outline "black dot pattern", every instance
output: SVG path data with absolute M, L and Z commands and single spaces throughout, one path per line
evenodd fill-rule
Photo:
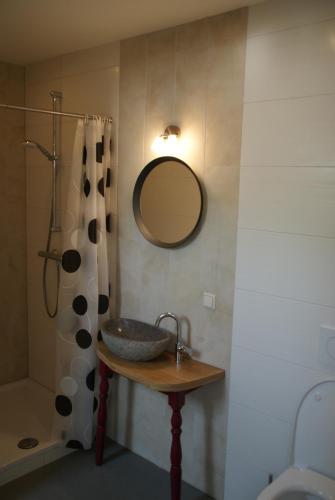
M 97 219 L 93 219 L 89 222 L 88 229 L 88 237 L 91 242 L 96 244 L 97 242 Z
M 76 440 L 69 440 L 66 445 L 67 448 L 76 449 L 83 449 L 83 445 L 80 441 Z
M 110 187 L 111 185 L 111 169 L 109 168 L 107 168 L 106 179 L 106 187 Z
M 104 197 L 108 197 L 112 194 L 110 189 L 114 180 L 110 162 L 108 149 L 113 149 L 110 139 L 111 127 L 106 125 L 105 136 L 99 136 L 91 143 L 91 138 L 96 134 L 87 133 L 85 124 L 84 138 L 85 144 L 79 154 L 82 161 L 80 181 L 80 193 L 76 190 L 71 194 L 72 198 L 68 211 L 68 217 L 61 263 L 64 280 L 64 301 L 61 302 L 65 312 L 70 307 L 71 322 L 75 325 L 71 333 L 76 346 L 72 358 L 77 360 L 84 372 L 75 374 L 71 373 L 71 364 L 61 360 L 61 377 L 73 377 L 80 388 L 80 393 L 73 396 L 69 385 L 69 393 L 66 388 L 55 395 L 55 410 L 62 423 L 66 438 L 65 442 L 67 448 L 79 450 L 86 448 L 87 436 L 86 429 L 92 424 L 92 411 L 82 412 L 81 409 L 92 409 L 94 413 L 98 411 L 99 403 L 94 391 L 97 381 L 95 375 L 95 363 L 91 364 L 91 355 L 95 346 L 95 340 L 102 341 L 102 331 L 98 328 L 91 332 L 88 314 L 93 306 L 93 325 L 98 318 L 98 325 L 108 313 L 112 287 L 108 283 L 108 273 L 106 268 L 106 282 L 103 287 L 94 280 L 91 287 L 91 266 L 99 265 L 99 275 L 106 265 L 105 258 L 107 246 L 106 232 L 114 231 L 112 215 L 107 208 Z M 98 305 L 92 295 L 97 285 Z M 80 243 L 78 248 L 75 241 L 78 231 L 80 235 Z M 97 252 L 99 244 L 104 245 L 103 252 Z M 87 361 L 90 368 L 83 369 Z M 61 334 L 61 341 L 67 342 Z M 100 123 L 96 129 L 100 131 Z
M 103 197 L 104 195 L 104 179 L 103 177 L 99 180 L 98 185 L 98 191 Z
M 84 186 L 84 192 L 86 197 L 88 197 L 90 193 L 91 188 L 89 180 L 88 180 L 85 175 Z
M 106 215 L 106 231 L 110 233 L 112 232 L 112 217 L 110 213 Z
M 72 249 L 65 251 L 62 256 L 62 267 L 66 272 L 71 273 L 76 272 L 79 268 L 81 264 L 81 257 L 78 251 L 73 249 Z
M 87 375 L 86 380 L 86 384 L 88 389 L 92 391 L 94 390 L 95 382 L 95 369 L 94 369 Z
M 87 311 L 87 307 L 88 307 L 86 298 L 82 295 L 79 295 L 75 297 L 72 304 L 73 309 L 77 315 L 84 315 Z
M 98 308 L 98 312 L 99 314 L 103 314 L 107 312 L 109 305 L 109 297 L 103 294 L 99 294 Z
M 62 416 L 69 416 L 72 412 L 72 405 L 71 400 L 67 397 L 63 395 L 57 395 L 55 401 L 55 406 L 58 413 Z
M 85 145 L 84 144 L 83 150 L 82 161 L 83 165 L 86 165 L 87 159 L 87 149 Z
M 93 413 L 95 413 L 98 407 L 98 400 L 95 396 L 93 402 Z
M 83 349 L 86 349 L 90 347 L 92 343 L 92 338 L 90 334 L 87 330 L 83 329 L 80 329 L 76 334 L 76 341 L 79 347 Z
M 103 143 L 101 142 L 97 142 L 96 145 L 96 162 L 98 163 L 102 163 L 103 151 Z

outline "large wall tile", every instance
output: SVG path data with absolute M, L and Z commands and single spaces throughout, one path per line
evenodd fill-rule
M 230 387 L 230 401 L 243 405 L 265 414 L 293 424 L 297 408 L 299 403 L 308 389 L 314 385 L 324 380 L 329 379 L 331 375 L 327 371 L 323 372 L 306 368 L 294 363 L 290 363 L 271 356 L 263 355 L 255 351 L 248 350 L 237 346 L 233 346 L 232 353 L 232 373 Z M 249 430 L 253 433 L 253 425 Z
M 205 138 L 206 116 L 207 80 L 207 61 L 208 49 L 191 49 L 176 52 L 176 89 L 174 113 L 176 124 L 180 126 L 182 135 L 181 137 L 185 148 L 180 157 L 191 166 L 200 177 L 203 173 Z
M 29 299 L 28 320 L 29 354 L 29 376 L 34 380 L 53 391 L 55 390 L 56 344 L 55 320 L 48 317 L 44 307 L 42 287 L 42 258 L 41 263 L 35 270 L 34 280 L 29 282 L 27 289 Z M 55 276 L 54 275 L 52 280 L 48 278 L 48 287 L 50 300 L 50 304 L 54 304 L 56 287 Z
M 24 152 L 20 145 L 24 139 L 24 113 L 16 111 L 0 109 L 0 169 L 1 173 L 0 192 L 0 335 L 0 385 L 12 382 L 27 376 L 28 370 L 28 344 L 26 316 L 27 312 L 26 285 L 26 253 L 25 242 L 26 224 L 25 215 L 26 193 L 26 171 L 24 163 Z M 0 102 L 16 105 L 24 105 L 24 87 L 25 71 L 23 67 L 0 62 Z
M 271 0 L 257 4 L 249 9 L 249 15 L 248 36 L 253 36 L 265 33 L 293 28 L 308 24 L 318 23 L 335 17 L 335 6 L 333 0 Z
M 335 307 L 335 290 L 333 285 L 335 278 L 335 239 L 313 237 L 240 229 L 238 239 L 238 246 L 236 284 L 238 288 L 248 289 L 295 299 L 299 299 L 310 302 Z
M 249 39 L 247 53 L 246 77 L 245 86 L 246 91 L 244 98 L 246 102 L 253 101 L 306 96 L 310 95 L 334 93 L 335 85 L 334 51 L 335 17 L 329 21 L 318 24 L 303 26 L 298 29 L 277 32 L 270 35 L 260 36 Z M 327 66 L 327 74 L 322 70 Z
M 34 108 L 40 108 L 50 110 L 52 110 L 52 99 L 50 95 L 50 90 L 62 91 L 63 85 L 61 78 L 58 77 L 53 79 L 48 78 L 44 80 L 27 84 L 25 88 L 25 105 Z M 42 125 L 49 128 L 51 132 L 52 123 L 52 119 L 51 115 L 39 113 L 30 112 L 25 115 L 26 132 L 30 132 L 30 127 L 34 125 Z
M 208 88 L 206 118 L 207 124 L 205 166 L 221 165 L 230 166 L 239 165 L 240 158 L 242 111 L 244 76 L 247 14 L 245 8 L 231 12 L 226 15 L 218 16 L 209 19 L 209 40 L 208 65 Z
M 171 29 L 149 35 L 148 38 L 148 47 L 146 73 L 146 113 L 145 126 L 144 149 L 144 164 L 146 164 L 155 157 L 155 152 L 151 151 L 151 146 L 155 138 L 163 133 L 167 125 L 174 124 L 173 120 L 175 93 L 176 89 L 175 84 L 175 61 L 176 33 L 175 29 Z
M 239 227 L 244 228 L 271 230 L 275 231 L 335 238 L 335 168 L 309 167 L 286 168 L 278 167 L 259 167 L 249 168 L 244 166 L 241 170 L 240 189 L 239 222 Z
M 56 79 L 60 77 L 62 72 L 62 57 L 57 57 L 44 61 L 28 65 L 26 68 L 26 85 L 35 84 L 47 80 L 51 80 Z
M 332 131 L 335 125 L 335 95 L 328 95 L 315 97 L 252 103 L 246 103 L 244 109 L 242 152 L 241 162 L 243 166 L 335 166 L 335 144 Z
M 267 486 L 269 479 L 268 472 L 257 467 L 256 466 L 253 461 L 249 462 L 234 452 L 234 447 L 228 444 L 228 457 L 225 476 L 225 483 L 224 500 L 252 500 L 256 499 L 260 492 Z
M 234 337 L 234 344 L 252 350 L 256 350 L 262 354 L 275 357 L 314 369 L 322 370 L 326 369 L 320 358 L 320 326 L 326 325 L 335 327 L 335 308 L 318 306 L 307 303 L 238 289 L 235 298 Z
M 335 3 L 331 0 L 269 0 L 249 8 L 241 163 L 242 163 L 239 199 L 239 224 L 233 330 L 233 349 L 230 376 L 230 405 L 233 415 L 229 420 L 228 431 L 229 437 L 224 500 L 254 500 L 268 482 L 270 473 L 277 474 L 286 467 L 283 450 L 288 451 L 290 444 L 289 428 L 293 423 L 297 407 L 304 394 L 313 384 L 335 376 L 334 367 L 323 357 L 324 339 L 320 326 L 335 326 L 335 296 L 333 283 L 335 278 L 335 238 L 334 211 L 335 149 L 332 133 L 335 121 L 334 62 Z
M 121 42 L 119 215 L 120 257 L 121 313 L 151 323 L 164 311 L 169 310 L 177 314 L 182 320 L 182 331 L 185 342 L 192 345 L 195 358 L 229 369 L 231 339 L 236 237 L 243 80 L 246 25 L 246 11 L 238 11 Z M 157 156 L 150 148 L 152 141 L 168 124 L 177 124 L 181 129 L 181 156 L 199 176 L 205 191 L 205 216 L 199 232 L 187 245 L 174 249 L 158 248 L 147 242 L 137 228 L 132 211 L 132 192 L 136 179 L 144 164 Z M 190 396 L 183 412 L 184 425 L 183 438 L 184 449 L 183 472 L 185 480 L 208 492 L 216 498 L 221 498 L 223 493 L 225 430 L 227 410 L 223 383 L 219 388 L 207 389 Z M 150 401 L 151 413 L 147 415 L 145 405 L 141 400 L 143 389 L 134 384 L 129 396 L 120 389 L 117 396 L 121 410 L 116 416 L 115 424 L 127 437 L 132 449 L 163 467 L 168 468 L 168 453 L 163 446 L 156 446 L 157 415 L 161 414 L 162 397 L 153 395 Z M 215 311 L 204 309 L 202 305 L 202 293 L 206 290 L 216 294 L 217 306 Z M 127 405 L 138 403 L 135 420 L 124 423 Z M 175 323 L 166 319 L 162 325 L 175 334 Z M 169 419 L 169 411 L 164 416 L 164 422 Z
M 106 116 L 111 116 L 113 112 L 113 103 L 114 101 L 113 90 L 115 82 L 118 78 L 118 73 L 116 69 L 112 68 L 108 68 L 78 75 L 70 76 L 63 80 L 63 99 L 62 103 L 63 109 L 71 112 L 83 114 L 98 114 Z
M 234 453 L 242 457 L 248 462 L 276 477 L 288 467 L 289 459 L 289 444 L 291 432 L 291 427 L 287 422 L 265 415 L 240 404 L 232 403 L 229 410 L 229 421 L 230 425 L 229 440 L 229 446 L 234 449 Z M 249 432 L 251 427 L 254 432 Z M 258 445 L 262 442 L 262 446 Z
M 61 76 L 64 78 L 77 74 L 89 72 L 95 72 L 104 68 L 110 68 L 114 66 L 119 66 L 120 52 L 120 45 L 118 41 L 101 46 L 64 55 L 59 58 L 61 61 Z

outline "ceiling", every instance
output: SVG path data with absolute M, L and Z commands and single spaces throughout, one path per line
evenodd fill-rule
M 20 64 L 27 64 L 71 52 L 92 47 L 181 24 L 217 14 L 244 6 L 258 3 L 262 0 L 0 0 L 0 60 Z

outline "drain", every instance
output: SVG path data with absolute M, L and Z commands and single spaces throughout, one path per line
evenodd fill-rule
M 18 448 L 23 449 L 31 449 L 37 446 L 39 443 L 38 439 L 30 437 L 26 438 L 25 438 L 19 441 L 18 445 L 17 443 Z

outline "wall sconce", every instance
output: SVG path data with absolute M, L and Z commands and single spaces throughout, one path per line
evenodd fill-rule
M 180 134 L 180 130 L 178 126 L 173 125 L 169 125 L 164 131 L 164 133 L 156 137 L 151 146 L 152 151 L 162 156 L 177 156 L 180 150 L 179 139 Z

